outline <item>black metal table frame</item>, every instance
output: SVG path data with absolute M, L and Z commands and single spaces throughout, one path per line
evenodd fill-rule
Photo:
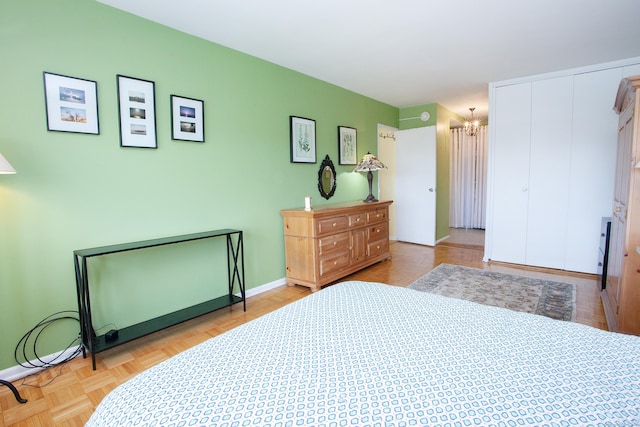
M 74 262 L 81 333 L 83 357 L 86 357 L 86 352 L 91 353 L 93 370 L 97 369 L 95 355 L 100 352 L 162 329 L 194 318 L 207 313 L 242 302 L 244 311 L 246 311 L 246 300 L 244 266 L 244 253 L 243 234 L 242 230 L 226 229 L 218 230 L 135 242 L 78 250 L 74 250 Z M 217 298 L 136 324 L 119 330 L 117 337 L 107 341 L 105 335 L 96 336 L 92 323 L 90 295 L 88 277 L 87 258 L 116 253 L 217 237 L 226 236 L 227 244 L 227 261 L 228 295 Z M 240 297 L 232 293 L 237 282 Z

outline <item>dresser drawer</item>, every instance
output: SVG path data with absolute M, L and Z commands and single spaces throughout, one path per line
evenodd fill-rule
M 319 262 L 319 271 L 320 277 L 325 276 L 341 269 L 345 267 L 349 266 L 349 254 L 348 250 L 343 252 L 338 253 L 332 256 L 326 256 L 320 257 Z
M 344 232 L 318 239 L 318 253 L 321 255 L 334 251 L 343 251 L 348 250 L 349 242 L 349 232 Z
M 389 252 L 389 240 L 380 240 L 378 241 L 368 243 L 367 253 L 369 257 L 375 257 Z
M 362 225 L 363 227 L 367 222 L 367 214 L 363 212 L 361 213 L 349 215 L 349 226 L 352 228 L 357 227 Z
M 368 240 L 371 242 L 379 240 L 388 240 L 388 222 L 376 224 L 368 227 Z
M 386 209 L 378 209 L 376 210 L 367 212 L 367 224 L 372 224 L 380 222 L 387 221 L 388 217 L 388 210 Z
M 349 224 L 349 218 L 346 214 L 342 216 L 339 216 L 317 220 L 316 225 L 316 229 L 318 237 L 319 236 L 348 230 Z

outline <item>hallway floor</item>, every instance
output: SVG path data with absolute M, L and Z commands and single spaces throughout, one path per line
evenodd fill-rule
M 473 246 L 479 246 L 484 247 L 485 230 L 479 229 L 450 228 L 449 228 L 449 237 L 439 243 L 452 244 L 459 244 Z

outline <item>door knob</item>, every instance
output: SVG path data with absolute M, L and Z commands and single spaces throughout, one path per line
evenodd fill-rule
M 430 192 L 434 192 L 435 191 L 434 188 L 429 188 L 428 191 Z

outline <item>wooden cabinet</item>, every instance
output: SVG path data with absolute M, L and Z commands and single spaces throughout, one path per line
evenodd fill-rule
M 316 291 L 325 285 L 382 260 L 390 259 L 389 240 L 388 208 L 392 201 L 384 201 L 370 203 L 356 202 L 325 205 L 307 211 L 303 209 L 281 210 L 284 222 L 284 232 L 286 259 L 286 279 L 288 284 L 297 284 L 307 286 Z
M 640 110 L 640 75 L 622 80 L 617 95 L 614 109 L 619 115 L 616 173 L 610 240 L 609 259 L 606 288 L 602 295 L 607 322 L 610 330 L 640 335 L 640 254 L 637 249 L 640 244 L 640 167 Z

